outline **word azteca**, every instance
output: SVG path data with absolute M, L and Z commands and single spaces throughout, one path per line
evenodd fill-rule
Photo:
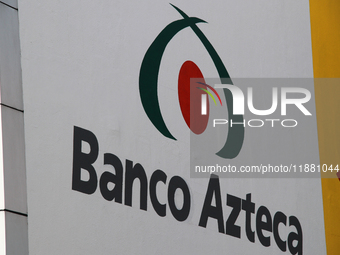
M 173 176 L 167 184 L 168 177 L 166 173 L 161 170 L 157 170 L 153 172 L 149 180 L 142 165 L 127 159 L 125 162 L 125 174 L 122 161 L 116 155 L 109 153 L 104 153 L 104 165 L 109 165 L 113 167 L 113 171 L 107 171 L 103 172 L 98 180 L 97 172 L 93 165 L 98 158 L 99 150 L 99 145 L 96 136 L 90 131 L 74 126 L 73 154 L 73 166 L 72 189 L 85 194 L 92 194 L 97 190 L 98 184 L 101 193 L 104 199 L 121 204 L 123 203 L 123 192 L 125 206 L 132 206 L 132 193 L 135 180 L 140 181 L 140 209 L 147 211 L 148 207 L 148 196 L 150 200 L 153 208 L 159 216 L 164 217 L 167 215 L 167 205 L 172 215 L 176 220 L 181 222 L 186 220 L 190 214 L 191 202 L 192 201 L 189 187 L 186 181 L 179 176 Z M 278 211 L 272 216 L 268 208 L 262 205 L 258 207 L 255 215 L 256 204 L 251 200 L 251 193 L 247 194 L 245 200 L 227 193 L 226 196 L 226 205 L 232 208 L 231 212 L 226 221 L 224 221 L 220 183 L 217 175 L 212 174 L 209 181 L 205 198 L 198 225 L 206 229 L 208 219 L 217 220 L 218 232 L 241 239 L 241 226 L 235 224 L 241 212 L 245 214 L 244 232 L 247 238 L 250 242 L 255 243 L 255 232 L 259 241 L 263 246 L 267 247 L 275 242 L 278 247 L 281 251 L 286 251 L 288 245 L 289 253 L 303 255 L 303 240 L 302 229 L 299 220 L 294 216 L 287 217 L 283 212 Z M 167 203 L 161 203 L 158 199 L 157 191 L 156 187 L 158 183 L 163 185 L 167 185 Z M 279 231 L 279 226 L 287 226 L 287 222 L 289 226 L 295 226 L 296 232 L 292 232 L 286 237 L 280 236 Z M 177 189 L 181 190 L 183 195 L 183 202 L 182 206 L 178 206 L 175 201 L 175 194 Z M 86 153 L 82 151 L 82 142 L 88 143 L 90 147 L 90 151 Z M 88 180 L 81 180 L 81 171 L 86 171 L 89 176 Z M 115 188 L 109 189 L 108 184 L 113 183 Z M 252 229 L 252 223 L 255 219 L 255 230 Z

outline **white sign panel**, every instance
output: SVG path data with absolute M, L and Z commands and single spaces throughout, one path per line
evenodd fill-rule
M 226 178 L 217 174 L 197 178 L 190 173 L 191 132 L 187 125 L 178 95 L 180 69 L 188 59 L 198 66 L 205 78 L 226 78 L 221 63 L 231 78 L 312 78 L 312 64 L 308 1 L 192 1 L 167 3 L 163 1 L 65 1 L 43 1 L 19 2 L 24 99 L 28 203 L 29 247 L 31 254 L 265 254 L 325 254 L 325 244 L 320 180 L 313 178 Z M 311 154 L 303 152 L 305 158 L 319 165 L 315 120 L 312 115 L 310 128 L 298 148 L 304 149 L 306 138 Z M 248 156 L 256 149 L 253 142 L 257 137 L 244 137 L 244 145 L 238 157 L 228 160 L 251 166 L 254 162 Z M 274 156 L 277 164 L 291 164 L 289 156 L 298 159 L 297 152 L 288 151 L 284 163 L 278 160 L 286 155 L 284 150 L 276 152 L 265 145 L 271 142 L 265 138 L 260 150 Z M 289 141 L 290 146 L 299 140 L 275 129 L 281 142 Z M 314 98 L 312 96 L 308 107 L 314 115 Z M 166 133 L 162 120 L 173 137 Z M 267 132 L 259 132 L 257 136 L 264 136 Z

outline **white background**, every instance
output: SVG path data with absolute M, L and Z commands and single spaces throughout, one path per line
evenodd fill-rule
M 200 68 L 206 77 L 216 77 L 217 73 L 208 55 L 198 39 L 189 28 L 183 30 L 170 42 L 162 60 L 159 81 L 159 99 L 163 116 L 170 130 L 179 141 L 173 141 L 162 136 L 147 118 L 140 101 L 138 86 L 139 70 L 144 54 L 152 42 L 165 26 L 182 16 L 165 1 L 83 1 L 77 0 L 63 1 L 57 0 L 43 1 L 19 1 L 19 13 L 23 78 L 28 198 L 29 248 L 31 254 L 224 254 L 282 254 L 271 236 L 272 245 L 268 248 L 262 246 L 256 238 L 255 244 L 248 242 L 244 232 L 244 215 L 242 211 L 237 223 L 242 226 L 240 239 L 218 233 L 216 221 L 209 219 L 207 229 L 197 227 L 209 179 L 191 179 L 189 169 L 189 132 L 180 112 L 177 96 L 177 85 L 178 73 L 182 63 L 188 59 L 193 60 Z M 216 49 L 232 77 L 273 77 L 278 78 L 313 77 L 308 1 L 279 0 L 229 1 L 175 1 L 171 2 L 190 16 L 198 17 L 208 22 L 199 26 Z M 97 136 L 99 143 L 99 157 L 94 165 L 98 175 L 111 169 L 103 164 L 103 153 L 112 153 L 118 156 L 123 163 L 128 159 L 143 166 L 149 178 L 154 170 L 161 169 L 168 175 L 168 182 L 173 175 L 178 175 L 185 179 L 190 188 L 192 201 L 190 217 L 184 222 L 176 222 L 167 206 L 167 217 L 161 218 L 155 213 L 148 197 L 148 212 L 140 210 L 138 201 L 133 199 L 133 207 L 106 201 L 101 195 L 99 189 L 91 196 L 72 190 L 73 129 L 74 125 L 90 130 Z M 320 179 L 221 179 L 222 202 L 225 221 L 232 209 L 226 206 L 226 193 L 245 199 L 246 193 L 252 193 L 252 201 L 256 203 L 255 211 L 261 205 L 265 205 L 273 215 L 277 211 L 296 216 L 302 225 L 304 254 L 325 254 L 325 246 Z M 166 188 L 160 185 L 160 201 L 166 202 Z

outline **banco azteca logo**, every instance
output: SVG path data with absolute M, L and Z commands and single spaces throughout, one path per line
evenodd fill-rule
M 180 14 L 183 18 L 175 21 L 166 26 L 160 33 L 152 43 L 145 54 L 140 70 L 139 83 L 139 88 L 142 105 L 148 117 L 153 124 L 165 137 L 176 140 L 167 127 L 161 113 L 158 97 L 158 79 L 159 71 L 163 54 L 168 44 L 176 34 L 185 28 L 190 27 L 202 43 L 209 54 L 218 72 L 222 84 L 233 84 L 228 72 L 218 54 L 210 42 L 197 25 L 197 23 L 206 23 L 205 21 L 196 17 L 190 17 L 176 6 L 172 5 Z M 210 96 L 215 102 L 214 93 L 222 106 L 222 102 L 218 94 L 212 87 L 205 83 L 203 75 L 197 65 L 191 61 L 185 61 L 180 70 L 178 82 L 178 91 L 180 107 L 185 121 L 193 133 L 200 134 L 204 131 L 207 125 L 209 116 L 209 105 L 207 101 Z M 223 158 L 235 158 L 239 153 L 242 147 L 244 138 L 244 126 L 240 125 L 235 125 L 229 128 L 225 144 L 216 154 Z M 234 115 L 233 108 L 233 97 L 230 90 L 224 88 L 223 90 L 226 101 L 225 107 L 227 108 L 228 114 L 228 118 L 236 122 L 243 122 L 243 115 L 240 114 Z M 190 83 L 191 78 L 198 78 L 198 82 Z

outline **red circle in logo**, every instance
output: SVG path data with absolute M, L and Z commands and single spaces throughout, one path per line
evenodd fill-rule
M 178 83 L 178 95 L 181 111 L 183 116 L 186 123 L 193 133 L 200 134 L 204 132 L 207 126 L 209 118 L 209 106 L 207 93 L 198 88 L 207 88 L 199 83 L 205 83 L 204 78 L 202 73 L 198 67 L 193 61 L 187 61 L 182 64 L 179 74 Z M 206 109 L 204 114 L 202 114 L 202 95 L 206 98 L 206 102 L 204 106 Z

